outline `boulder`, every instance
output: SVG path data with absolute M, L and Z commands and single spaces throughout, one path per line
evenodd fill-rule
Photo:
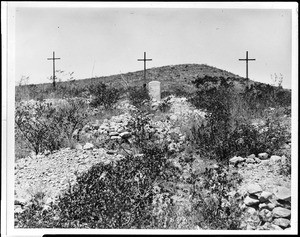
M 251 206 L 259 203 L 259 200 L 257 199 L 252 198 L 248 196 L 244 199 L 244 203 L 248 206 Z
M 271 211 L 267 209 L 262 209 L 259 213 L 259 215 L 260 219 L 264 222 L 271 222 L 273 217 L 273 215 L 272 211 Z
M 262 192 L 262 189 L 260 185 L 258 184 L 251 184 L 247 186 L 247 190 L 249 194 L 256 194 Z
M 289 226 L 290 226 L 290 220 L 285 218 L 277 218 L 273 220 L 273 224 L 274 224 L 281 227 L 286 228 Z
M 239 156 L 235 156 L 229 160 L 229 163 L 234 164 L 236 164 L 244 161 L 245 159 Z
M 260 195 L 259 200 L 261 202 L 265 202 L 269 200 L 272 196 L 272 193 L 267 191 L 263 191 Z
M 270 157 L 270 161 L 276 163 L 277 162 L 281 162 L 281 157 L 279 156 L 273 155 Z
M 275 188 L 273 192 L 274 192 L 274 193 L 277 198 L 277 199 L 285 201 L 291 201 L 291 192 L 290 188 L 288 188 L 281 186 L 279 186 Z
M 288 209 L 280 207 L 276 207 L 273 209 L 273 213 L 274 217 L 285 218 L 290 217 L 291 213 L 292 212 Z
M 268 159 L 268 153 L 264 152 L 265 153 L 260 153 L 258 154 L 258 158 L 262 159 L 260 160 L 264 160 Z
M 85 150 L 92 150 L 94 147 L 94 145 L 90 143 L 86 143 L 83 148 Z

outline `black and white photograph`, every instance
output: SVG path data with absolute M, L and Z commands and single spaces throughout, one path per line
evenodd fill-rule
M 44 234 L 201 234 L 298 234 L 298 2 L 206 2 L 21 2 L 1 1 L 2 63 L 2 92 L 1 227 L 2 236 L 40 236 Z

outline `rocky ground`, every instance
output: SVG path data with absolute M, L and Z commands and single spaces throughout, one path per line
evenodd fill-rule
M 285 163 L 287 158 L 284 156 L 275 156 L 277 155 L 270 156 L 266 153 L 260 153 L 256 158 L 254 154 L 246 158 L 238 157 L 234 157 L 230 160 L 232 168 L 236 169 L 241 174 L 243 178 L 242 184 L 238 187 L 238 191 L 244 198 L 242 208 L 244 211 L 242 228 L 249 230 L 275 230 L 290 229 L 291 205 L 291 178 L 280 174 L 279 170 L 281 165 Z
M 45 193 L 44 201 L 46 209 L 49 203 L 56 200 L 59 194 L 71 184 L 75 182 L 76 174 L 87 170 L 93 165 L 100 162 L 112 162 L 123 158 L 123 154 L 119 153 L 115 150 L 110 150 L 99 147 L 89 141 L 105 140 L 122 141 L 131 139 L 131 132 L 127 127 L 130 117 L 127 105 L 123 105 L 124 113 L 101 122 L 97 121 L 86 126 L 81 130 L 74 134 L 75 137 L 80 132 L 80 136 L 86 138 L 84 143 L 78 144 L 72 149 L 68 148 L 62 149 L 51 154 L 33 155 L 16 161 L 15 166 L 15 212 L 22 212 L 31 196 L 40 192 Z M 273 156 L 270 154 L 262 153 L 257 156 L 253 155 L 244 158 L 240 157 L 233 157 L 230 161 L 230 166 L 243 176 L 243 183 L 235 190 L 244 196 L 244 204 L 240 207 L 244 210 L 243 221 L 243 228 L 248 230 L 261 229 L 273 229 L 278 230 L 290 228 L 291 202 L 290 186 L 291 182 L 290 177 L 281 175 L 279 171 L 280 164 L 286 162 L 286 156 Z M 204 113 L 193 108 L 192 109 L 184 98 L 177 98 L 171 97 L 169 115 L 165 116 L 163 120 L 153 118 L 153 127 L 156 127 L 161 139 L 168 139 L 170 149 L 179 150 L 184 143 L 185 137 L 178 128 L 176 124 L 184 125 L 184 122 L 188 123 L 189 119 L 193 116 L 199 116 L 204 117 Z M 175 185 L 179 187 L 179 192 L 175 198 L 179 208 L 183 202 L 185 206 L 190 206 L 186 202 L 189 192 L 189 187 L 182 182 Z M 184 172 L 184 176 L 189 176 L 190 169 L 196 169 L 195 173 L 203 171 L 203 163 L 196 158 L 191 167 L 182 167 Z M 174 139 L 174 133 L 177 134 L 178 139 Z M 290 144 L 286 148 L 290 153 Z M 154 107 L 159 105 L 153 103 Z

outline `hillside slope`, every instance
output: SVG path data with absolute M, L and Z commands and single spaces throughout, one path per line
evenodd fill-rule
M 162 93 L 172 94 L 172 93 L 177 91 L 192 93 L 196 91 L 196 89 L 192 82 L 198 78 L 204 78 L 205 76 L 214 77 L 223 77 L 234 83 L 236 89 L 240 90 L 244 90 L 245 86 L 253 84 L 263 86 L 271 86 L 266 84 L 249 80 L 227 71 L 203 64 L 182 64 L 178 65 L 171 65 L 159 67 L 155 67 L 147 69 L 147 82 L 154 80 L 161 81 L 161 89 Z M 130 72 L 122 74 L 82 79 L 78 79 L 71 81 L 58 82 L 57 85 L 62 91 L 71 89 L 78 92 L 82 92 L 88 89 L 89 85 L 102 82 L 114 88 L 122 88 L 138 86 L 144 85 L 143 70 L 134 72 Z M 52 83 L 45 83 L 43 84 L 20 86 L 16 86 L 16 100 L 35 98 L 35 94 L 44 94 L 48 99 L 48 94 L 53 92 Z M 55 98 L 58 95 L 54 95 Z
M 177 88 L 184 89 L 189 91 L 195 89 L 191 82 L 197 78 L 197 77 L 212 76 L 228 78 L 233 78 L 237 79 L 240 83 L 244 84 L 245 79 L 239 76 L 224 70 L 219 69 L 214 67 L 203 64 L 182 64 L 178 65 L 171 65 L 159 67 L 155 67 L 147 69 L 147 82 L 154 80 L 161 81 L 162 91 L 171 91 Z M 143 70 L 134 72 L 130 72 L 123 74 L 114 75 L 81 80 L 76 81 L 80 84 L 83 83 L 91 83 L 99 81 L 109 84 L 114 87 L 119 87 L 125 84 L 123 79 L 125 79 L 129 86 L 142 86 L 143 82 Z

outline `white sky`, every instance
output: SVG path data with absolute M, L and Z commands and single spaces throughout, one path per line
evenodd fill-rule
M 50 81 L 46 78 L 52 76 L 52 61 L 47 60 L 54 50 L 61 59 L 56 61 L 56 68 L 68 72 L 74 72 L 74 79 L 90 78 L 92 76 L 104 76 L 135 71 L 143 69 L 143 63 L 136 60 L 142 58 L 144 50 L 153 61 L 147 63 L 147 68 L 169 65 L 192 63 L 200 64 L 204 63 L 245 77 L 245 62 L 237 60 L 245 57 L 247 49 L 250 57 L 257 60 L 249 62 L 249 78 L 253 80 L 272 84 L 271 74 L 283 74 L 283 86 L 291 89 L 291 14 L 291 10 L 276 9 L 190 9 L 116 8 L 48 8 L 18 7 L 15 13 L 15 80 L 18 81 L 22 75 L 31 77 L 29 83 L 42 83 Z

